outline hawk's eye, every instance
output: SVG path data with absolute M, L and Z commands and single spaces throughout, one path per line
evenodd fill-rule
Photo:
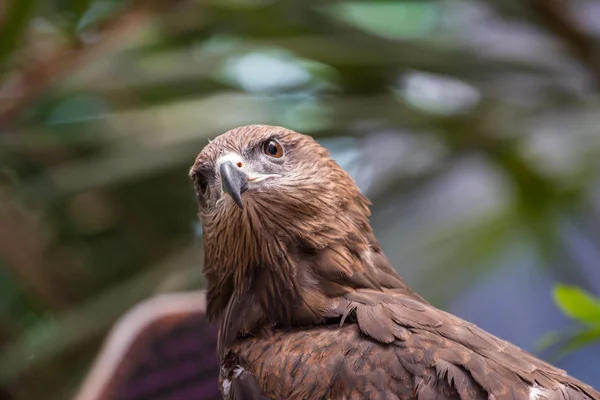
M 263 150 L 265 154 L 271 157 L 276 158 L 281 158 L 283 155 L 283 150 L 280 144 L 274 140 L 272 139 L 267 141 L 266 141 L 263 146 Z
M 206 195 L 207 190 L 209 185 L 209 182 L 211 178 L 212 170 L 209 168 L 199 168 L 194 171 L 193 178 L 198 195 L 202 195 L 202 196 Z

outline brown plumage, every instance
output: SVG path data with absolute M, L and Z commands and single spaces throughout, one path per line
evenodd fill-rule
M 207 306 L 208 318 L 220 320 L 219 353 L 222 361 L 221 390 L 226 399 L 555 399 L 600 399 L 599 393 L 553 366 L 457 317 L 435 308 L 411 290 L 397 274 L 382 252 L 369 223 L 369 202 L 359 191 L 352 179 L 329 157 L 329 153 L 310 137 L 279 127 L 257 125 L 238 128 L 219 136 L 202 150 L 190 172 L 199 200 L 199 217 L 204 229 L 205 260 L 204 271 L 208 281 Z

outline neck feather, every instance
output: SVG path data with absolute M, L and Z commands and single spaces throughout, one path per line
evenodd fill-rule
M 368 222 L 368 200 L 357 191 L 353 197 L 336 205 L 337 210 L 323 209 L 328 203 L 313 202 L 309 205 L 299 197 L 297 202 L 290 201 L 288 194 L 281 198 L 271 195 L 266 202 L 261 196 L 247 199 L 244 210 L 229 209 L 229 215 L 224 216 L 229 222 L 224 228 L 210 227 L 205 232 L 205 271 L 209 284 L 207 298 L 209 319 L 221 319 L 221 345 L 228 346 L 237 338 L 267 327 L 309 326 L 328 322 L 328 314 L 332 302 L 350 292 L 362 288 L 381 290 L 407 287 L 384 256 Z M 294 224 L 286 224 L 290 219 L 294 215 Z

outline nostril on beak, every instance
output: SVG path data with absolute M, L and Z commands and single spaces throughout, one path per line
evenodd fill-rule
M 220 171 L 222 188 L 225 193 L 228 193 L 241 210 L 243 208 L 243 204 L 241 195 L 248 189 L 248 177 L 238 166 L 238 162 L 227 161 L 222 163 L 219 167 Z

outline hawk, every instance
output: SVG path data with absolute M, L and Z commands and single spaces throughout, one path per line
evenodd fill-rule
M 369 223 L 369 201 L 360 191 L 352 179 L 313 138 L 282 127 L 252 125 L 231 130 L 217 137 L 201 151 L 190 171 L 198 201 L 198 216 L 203 227 L 204 273 L 207 279 L 207 317 L 220 321 L 218 351 L 221 362 L 220 389 L 225 399 L 247 400 L 260 399 L 380 399 L 397 400 L 420 399 L 524 399 L 600 399 L 600 394 L 592 388 L 521 349 L 484 331 L 473 324 L 434 307 L 408 287 L 384 255 Z

